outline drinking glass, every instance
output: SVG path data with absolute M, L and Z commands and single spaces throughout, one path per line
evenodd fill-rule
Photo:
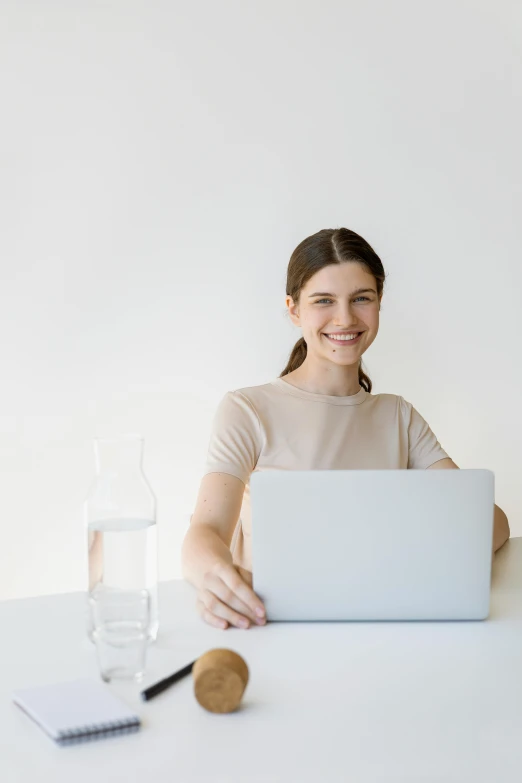
M 145 671 L 146 653 L 150 620 L 150 594 L 145 589 L 132 591 L 110 590 L 96 591 L 90 595 L 89 600 L 94 642 L 95 642 L 101 678 L 108 683 L 112 679 L 131 679 L 140 682 Z

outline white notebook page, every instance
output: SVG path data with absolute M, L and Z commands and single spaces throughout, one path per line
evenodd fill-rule
M 94 680 L 84 679 L 18 690 L 12 694 L 13 701 L 27 713 L 54 739 L 67 732 L 98 727 L 102 731 L 104 727 L 126 723 L 139 722 L 139 716 L 111 692 L 107 686 Z

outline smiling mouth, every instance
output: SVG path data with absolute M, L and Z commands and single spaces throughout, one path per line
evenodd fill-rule
M 324 335 L 330 342 L 339 346 L 347 346 L 352 345 L 358 342 L 363 332 L 359 332 L 356 337 L 353 337 L 349 339 L 339 339 L 324 333 Z

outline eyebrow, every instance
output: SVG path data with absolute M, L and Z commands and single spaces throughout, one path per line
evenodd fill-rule
M 357 294 L 366 293 L 370 292 L 376 294 L 377 292 L 372 288 L 360 288 L 353 291 L 350 295 L 352 296 Z M 317 293 L 310 294 L 309 297 L 310 298 L 317 296 L 324 296 L 335 297 L 335 295 L 327 292 L 315 292 Z

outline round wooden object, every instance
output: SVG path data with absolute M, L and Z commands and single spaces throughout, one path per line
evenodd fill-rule
M 234 711 L 239 705 L 249 678 L 249 673 L 247 665 L 243 658 L 232 650 L 216 648 L 209 651 L 196 660 L 192 670 L 195 697 L 201 706 L 211 712 L 218 713 L 228 713 Z

